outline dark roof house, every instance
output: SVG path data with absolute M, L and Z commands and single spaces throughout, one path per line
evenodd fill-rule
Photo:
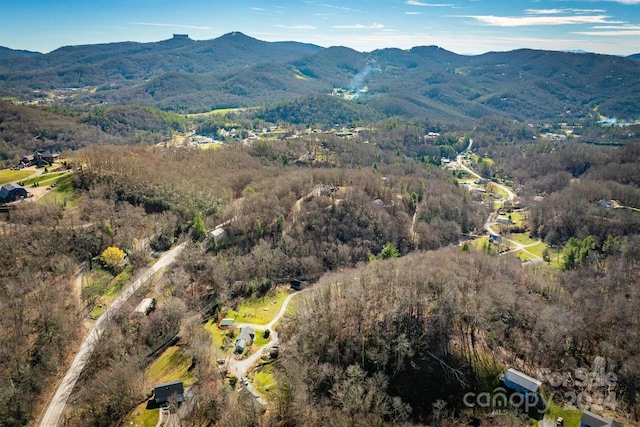
M 0 201 L 7 203 L 12 202 L 19 199 L 28 197 L 29 195 L 28 191 L 23 187 L 19 185 L 10 183 L 3 185 L 0 189 Z
M 173 381 L 157 385 L 154 388 L 154 400 L 156 404 L 162 404 L 168 402 L 171 396 L 175 395 L 178 403 L 184 402 L 184 388 L 182 379 Z
M 502 380 L 507 387 L 518 392 L 525 393 L 537 393 L 542 383 L 539 381 L 523 373 L 516 370 L 510 368 L 503 374 Z
M 580 423 L 580 427 L 622 427 L 622 425 L 614 420 L 609 418 L 602 417 L 596 414 L 589 411 L 585 411 L 582 415 Z
M 43 166 L 50 165 L 59 160 L 59 154 L 50 152 L 46 151 L 48 152 L 44 152 L 40 153 L 40 152 L 34 154 L 35 160 L 38 166 Z
M 295 279 L 291 279 L 290 281 L 290 285 L 291 289 L 298 291 L 302 289 L 303 287 L 303 285 L 302 281 Z
M 31 155 L 26 155 L 21 159 L 21 163 L 27 166 L 29 166 L 34 162 L 35 158 L 33 154 L 29 154 Z

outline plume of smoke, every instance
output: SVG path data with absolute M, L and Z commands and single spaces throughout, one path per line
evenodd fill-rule
M 364 83 L 369 74 L 376 70 L 374 64 L 369 64 L 354 76 L 349 84 L 348 89 L 352 94 L 352 98 L 357 98 L 360 94 L 364 92 Z

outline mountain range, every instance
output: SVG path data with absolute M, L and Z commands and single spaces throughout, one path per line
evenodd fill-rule
M 197 112 L 229 107 L 261 106 L 303 99 L 316 100 L 317 96 L 333 94 L 385 116 L 396 115 L 460 119 L 475 119 L 490 115 L 508 116 L 517 119 L 570 119 L 584 116 L 595 109 L 605 116 L 637 119 L 640 114 L 640 65 L 636 56 L 628 58 L 607 55 L 523 49 L 506 52 L 492 52 L 476 56 L 460 55 L 435 46 L 421 46 L 406 50 L 387 48 L 364 53 L 345 47 L 324 47 L 296 42 L 264 42 L 235 31 L 212 40 L 196 41 L 176 34 L 172 39 L 150 43 L 129 42 L 62 47 L 46 54 L 0 48 L 0 96 L 28 100 L 42 98 L 45 92 L 74 89 L 72 96 L 61 96 L 58 101 L 76 104 L 142 104 L 180 112 Z

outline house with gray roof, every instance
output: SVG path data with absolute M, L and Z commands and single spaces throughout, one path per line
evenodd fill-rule
M 539 390 L 542 383 L 538 380 L 514 369 L 510 368 L 505 372 L 501 378 L 506 387 L 517 392 L 525 393 L 537 393 Z
M 598 415 L 589 411 L 585 411 L 582 415 L 580 423 L 580 427 L 622 427 L 622 425 L 611 418 L 606 418 Z
M 239 354 L 243 352 L 247 346 L 251 346 L 255 337 L 255 332 L 253 328 L 249 327 L 243 327 L 241 330 L 235 343 L 235 353 Z

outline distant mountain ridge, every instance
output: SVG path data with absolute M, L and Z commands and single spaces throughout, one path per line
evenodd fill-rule
M 7 59 L 15 58 L 30 57 L 40 55 L 42 54 L 38 52 L 34 52 L 26 50 L 16 50 L 1 46 L 0 47 L 0 60 Z
M 333 94 L 368 106 L 384 115 L 427 116 L 442 118 L 472 119 L 490 115 L 502 115 L 518 119 L 535 118 L 573 118 L 583 116 L 593 109 L 609 116 L 632 118 L 640 114 L 640 64 L 632 59 L 605 55 L 521 49 L 508 52 L 492 52 L 476 56 L 460 55 L 435 46 L 421 46 L 406 50 L 387 48 L 365 53 L 344 47 L 324 47 L 296 42 L 264 42 L 235 31 L 212 40 L 196 41 L 182 37 L 151 43 L 120 43 L 63 47 L 47 54 L 0 58 L 0 94 L 22 98 L 32 96 L 33 91 L 67 88 L 92 88 L 78 93 L 66 102 L 119 104 L 136 103 L 182 112 L 193 112 L 227 107 L 264 105 L 311 96 Z

